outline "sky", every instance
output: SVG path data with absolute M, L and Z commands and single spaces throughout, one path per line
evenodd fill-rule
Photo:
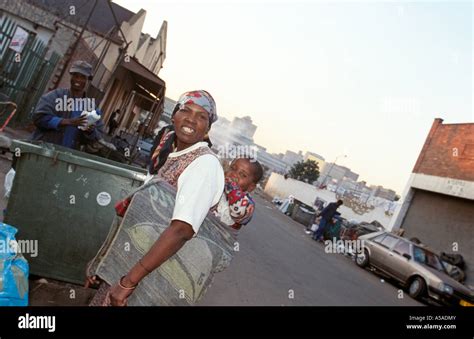
M 142 8 L 147 11 L 143 32 L 156 36 L 164 19 L 168 22 L 167 56 L 159 76 L 167 82 L 166 96 L 176 100 L 183 91 L 206 88 L 216 99 L 218 114 L 230 119 L 249 115 L 258 127 L 254 137 L 255 142 L 273 153 L 283 153 L 287 150 L 319 153 L 328 161 L 349 167 L 370 185 L 382 185 L 402 193 L 434 119 L 443 118 L 445 123 L 459 123 L 474 122 L 473 98 L 473 5 L 471 1 L 332 1 L 300 0 L 295 1 L 269 0 L 252 1 L 114 0 L 118 4 L 135 12 Z

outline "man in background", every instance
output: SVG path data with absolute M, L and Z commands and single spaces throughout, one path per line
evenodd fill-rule
M 96 110 L 100 115 L 100 111 L 95 106 L 95 100 L 86 96 L 85 90 L 88 80 L 92 80 L 92 66 L 84 61 L 75 61 L 72 65 L 69 71 L 71 75 L 70 88 L 58 88 L 43 95 L 40 99 L 33 116 L 33 123 L 37 127 L 32 137 L 33 140 L 39 140 L 52 143 L 66 147 L 75 149 L 79 149 L 80 144 L 100 140 L 103 126 L 102 120 L 100 120 L 94 125 L 85 130 L 77 128 L 85 125 L 87 121 L 86 117 L 81 115 L 83 111 L 87 111 Z
M 120 109 L 117 109 L 111 114 L 108 125 L 109 125 L 109 127 L 108 134 L 112 136 L 113 136 L 115 131 L 118 126 L 117 118 L 120 113 Z
M 343 206 L 343 201 L 341 200 L 336 201 L 338 202 L 334 202 L 329 204 L 316 216 L 321 218 L 317 231 L 313 234 L 312 239 L 315 240 L 323 240 L 323 236 L 329 223 L 330 223 L 337 212 L 337 210 L 342 204 Z

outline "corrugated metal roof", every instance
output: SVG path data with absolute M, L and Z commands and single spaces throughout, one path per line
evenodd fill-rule
M 27 0 L 28 2 L 37 7 L 39 7 L 61 18 L 65 21 L 80 26 L 84 25 L 96 1 L 92 0 Z M 95 8 L 88 23 L 87 28 L 89 30 L 104 36 L 116 25 L 112 12 L 106 0 L 98 0 Z M 120 25 L 124 21 L 129 21 L 135 14 L 135 13 L 117 4 L 112 3 L 112 7 Z M 75 15 L 70 15 L 71 6 L 74 6 Z M 117 39 L 119 37 L 117 34 L 111 38 Z

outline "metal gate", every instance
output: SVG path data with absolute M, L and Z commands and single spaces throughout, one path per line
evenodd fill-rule
M 48 53 L 47 45 L 38 39 L 35 34 L 30 32 L 20 54 L 9 47 L 16 31 L 17 25 L 13 20 L 5 16 L 0 21 L 0 92 L 8 97 L 17 104 L 17 112 L 10 123 L 10 125 L 18 126 L 28 124 L 31 120 L 34 109 L 39 99 L 43 93 L 50 78 L 60 58 L 60 54 L 53 52 Z M 0 123 L 7 118 L 3 115 L 0 119 Z

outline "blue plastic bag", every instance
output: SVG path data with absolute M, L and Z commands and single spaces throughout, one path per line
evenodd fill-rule
M 16 228 L 0 222 L 0 306 L 28 306 L 28 283 L 29 267 L 28 263 L 19 250 L 15 237 L 17 230 Z

